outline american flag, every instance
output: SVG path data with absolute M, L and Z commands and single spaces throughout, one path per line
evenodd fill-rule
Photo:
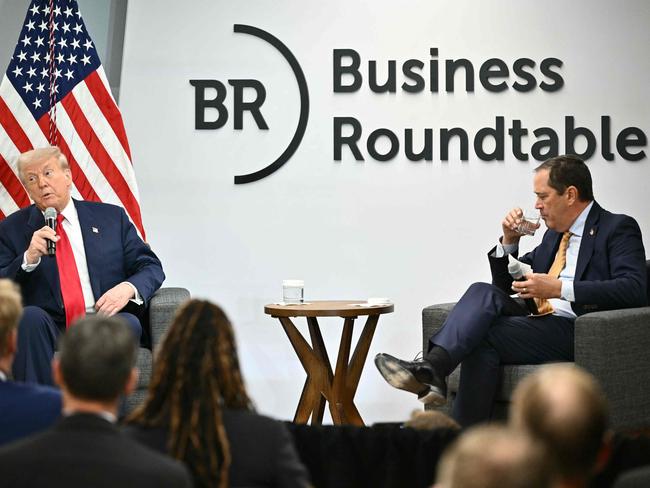
M 138 191 L 127 138 L 121 115 L 110 90 L 109 84 L 93 43 L 86 29 L 75 0 L 33 0 L 27 13 L 14 54 L 0 86 L 0 219 L 30 204 L 30 200 L 17 175 L 17 159 L 19 154 L 33 148 L 56 144 L 68 158 L 73 178 L 73 197 L 84 200 L 108 202 L 123 206 L 142 237 L 145 237 L 141 216 Z

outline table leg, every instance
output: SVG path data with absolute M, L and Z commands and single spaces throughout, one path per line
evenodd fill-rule
M 305 382 L 294 417 L 293 422 L 303 424 L 307 423 L 311 415 L 313 425 L 315 416 L 319 415 L 318 410 L 322 411 L 319 400 L 323 398 L 320 392 L 318 385 L 308 377 Z M 321 421 L 322 423 L 322 413 L 320 413 Z
M 321 400 L 323 396 L 329 400 L 330 394 L 330 384 L 328 372 L 319 355 L 309 345 L 289 318 L 285 317 L 278 317 L 303 367 L 307 374 L 307 379 L 305 383 L 297 409 L 293 420 L 298 423 L 306 423 L 313 411 L 316 410 L 316 414 L 312 420 L 316 420 L 319 415 Z
M 345 375 L 342 379 L 344 386 L 333 389 L 340 392 L 339 400 L 346 417 L 345 422 L 350 424 L 362 426 L 365 425 L 361 416 L 354 403 L 354 399 L 360 378 L 367 356 L 372 338 L 378 321 L 379 314 L 368 316 L 366 323 L 357 343 L 351 360 L 347 366 L 347 370 Z
M 327 377 L 327 383 L 332 385 L 333 374 L 328 355 L 316 317 L 307 317 L 308 325 L 313 348 L 315 353 L 319 358 L 326 369 Z M 321 394 L 317 405 L 312 415 L 312 425 L 321 425 L 326 401 L 325 395 Z
M 332 388 L 332 398 L 330 401 L 330 410 L 334 424 L 348 424 L 346 413 L 346 398 L 347 396 L 346 387 L 348 372 L 348 364 L 355 318 L 346 318 L 344 324 L 338 354 Z
M 345 424 L 364 425 L 363 419 L 354 403 L 354 399 L 373 336 L 380 316 L 376 314 L 368 317 L 350 360 L 351 345 L 355 318 L 345 318 L 334 374 L 316 317 L 307 317 L 312 347 L 301 334 L 290 319 L 286 317 L 278 317 L 307 375 L 300 399 L 294 418 L 295 423 L 306 423 L 310 417 L 313 425 L 321 425 L 326 402 L 328 402 L 332 420 L 335 425 Z
M 372 339 L 379 319 L 379 314 L 369 315 L 354 351 L 350 364 L 348 377 L 346 385 L 351 399 L 353 398 L 356 392 L 365 363 Z

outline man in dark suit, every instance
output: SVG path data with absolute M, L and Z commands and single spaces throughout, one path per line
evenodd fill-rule
M 100 487 L 191 487 L 191 479 L 186 467 L 174 460 L 147 448 L 123 434 L 115 424 L 120 394 L 130 393 L 137 383 L 136 348 L 130 329 L 121 319 L 114 317 L 92 316 L 80 320 L 61 338 L 58 357 L 53 360 L 53 374 L 63 393 L 64 416 L 52 429 L 0 449 L 0 470 L 3 487 L 27 488 L 32 487 L 68 488 L 77 486 Z
M 466 426 L 489 419 L 497 385 L 500 364 L 532 364 L 573 360 L 574 324 L 576 316 L 592 311 L 644 306 L 646 302 L 646 285 L 645 254 L 639 225 L 632 217 L 608 213 L 593 200 L 591 175 L 585 163 L 575 156 L 559 156 L 543 163 L 535 169 L 534 190 L 537 197 L 536 206 L 548 228 L 540 245 L 518 260 L 533 267 L 523 281 L 513 281 L 508 271 L 509 256 L 517 257 L 520 234 L 517 229 L 522 217 L 521 209 L 513 209 L 502 221 L 503 237 L 488 255 L 494 283 L 475 283 L 468 289 L 449 315 L 441 330 L 430 339 L 429 350 L 421 361 L 403 361 L 386 354 L 377 354 L 375 364 L 391 386 L 415 393 L 422 402 L 440 405 L 446 401 L 446 377 L 462 362 L 459 390 L 451 414 L 461 425 Z M 522 299 L 533 299 L 540 310 L 550 312 L 530 317 L 528 309 L 510 297 L 514 289 Z
M 0 278 L 10 278 L 20 285 L 25 309 L 19 328 L 19 346 L 13 369 L 16 380 L 52 384 L 50 365 L 57 336 L 77 318 L 87 313 L 98 313 L 109 316 L 119 313 L 128 321 L 138 342 L 143 331 L 137 316 L 142 312 L 148 300 L 162 284 L 164 275 L 160 261 L 139 236 L 122 208 L 104 203 L 77 201 L 71 198 L 72 176 L 67 160 L 57 147 L 47 147 L 26 152 L 18 158 L 19 175 L 34 204 L 16 212 L 0 222 Z M 57 215 L 57 232 L 45 225 L 44 211 L 51 207 Z M 47 240 L 56 243 L 56 256 L 48 255 Z
M 15 382 L 11 381 L 11 367 L 17 346 L 17 332 L 18 324 L 22 311 L 20 292 L 16 286 L 8 280 L 0 279 L 0 445 L 13 441 L 50 427 L 59 417 L 61 413 L 61 396 L 60 391 L 52 387 Z

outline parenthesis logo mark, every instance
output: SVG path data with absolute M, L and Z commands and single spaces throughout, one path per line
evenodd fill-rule
M 275 172 L 287 162 L 298 148 L 303 137 L 307 126 L 309 111 L 309 95 L 306 80 L 303 72 L 297 60 L 290 50 L 278 39 L 264 30 L 251 26 L 238 24 L 234 24 L 234 32 L 248 34 L 259 38 L 267 42 L 280 52 L 280 53 L 288 62 L 294 74 L 298 85 L 300 96 L 300 113 L 297 128 L 289 144 L 279 157 L 273 162 L 262 169 L 252 173 L 244 175 L 237 175 L 234 179 L 234 184 L 243 184 L 257 181 Z

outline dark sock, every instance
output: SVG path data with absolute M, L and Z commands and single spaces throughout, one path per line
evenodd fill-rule
M 451 359 L 447 351 L 443 348 L 439 346 L 434 345 L 426 355 L 424 359 L 431 363 L 436 370 L 444 376 L 448 376 L 451 372 Z

